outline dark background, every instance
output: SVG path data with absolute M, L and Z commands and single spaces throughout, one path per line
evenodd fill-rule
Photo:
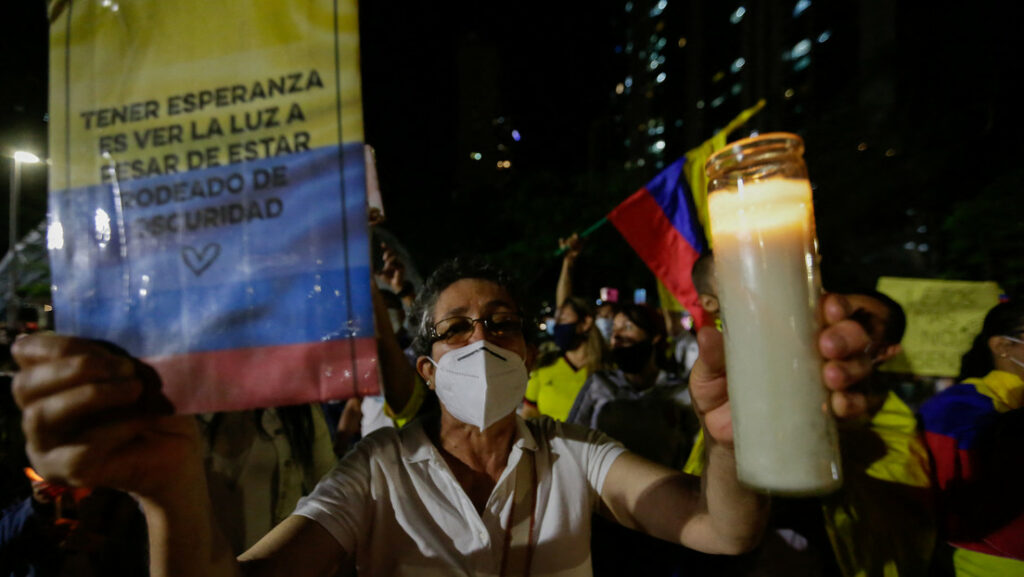
M 997 281 L 1010 295 L 1024 289 L 1024 195 L 1020 110 L 1021 36 L 1004 4 L 993 2 L 909 4 L 874 1 L 703 2 L 685 0 L 564 2 L 525 1 L 512 3 L 363 2 L 360 11 L 366 142 L 375 146 L 389 230 L 402 240 L 420 270 L 426 273 L 444 258 L 466 252 L 485 253 L 519 273 L 538 300 L 551 299 L 561 260 L 552 256 L 558 238 L 590 226 L 677 157 L 711 136 L 736 114 L 763 98 L 769 105 L 732 138 L 781 129 L 802 135 L 813 185 L 826 286 L 837 290 L 873 285 L 879 275 Z M 26 148 L 46 157 L 47 21 L 42 1 L 8 3 L 0 52 L 0 153 Z M 613 286 L 629 296 L 639 286 L 653 291 L 654 279 L 610 224 L 593 233 L 576 272 L 578 292 L 594 298 L 601 286 Z M 45 217 L 46 170 L 29 166 L 23 172 L 19 230 L 25 232 Z M 10 160 L 0 161 L 0 189 L 8 189 Z M 0 222 L 7 222 L 7 195 L 3 195 Z M 795 50 L 803 38 L 811 48 L 805 56 Z M 665 60 L 651 70 L 655 53 Z

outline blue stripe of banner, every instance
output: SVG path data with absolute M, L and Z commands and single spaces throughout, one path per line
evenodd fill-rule
M 350 143 L 343 148 L 347 191 L 343 212 L 338 147 L 327 147 L 282 157 L 110 185 L 95 186 L 51 195 L 52 221 L 63 225 L 63 248 L 51 251 L 57 326 L 61 332 L 114 341 L 140 357 L 245 347 L 287 344 L 373 335 L 372 308 L 367 290 L 370 274 L 364 184 L 362 143 Z M 276 166 L 288 185 L 255 187 L 256 178 L 272 180 Z M 161 190 L 165 196 L 178 185 L 179 201 L 145 203 Z M 342 223 L 344 213 L 350 237 L 345 242 Z M 217 195 L 211 192 L 219 181 L 226 187 Z M 195 226 L 195 230 L 182 230 L 185 222 Z M 194 188 L 207 196 L 190 196 Z M 349 268 L 344 267 L 347 247 Z M 346 285 L 346 273 L 354 276 Z

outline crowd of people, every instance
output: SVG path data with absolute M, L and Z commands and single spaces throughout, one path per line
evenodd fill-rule
M 548 330 L 539 330 L 517 279 L 481 259 L 448 260 L 423 281 L 398 241 L 380 226 L 373 227 L 376 268 L 371 286 L 383 389 L 380 395 L 297 406 L 188 416 L 156 414 L 139 406 L 143 365 L 109 346 L 46 332 L 28 335 L 8 347 L 3 391 L 5 506 L 0 522 L 0 575 L 728 575 L 761 576 L 1024 575 L 1024 305 L 1015 301 L 999 304 L 988 315 L 955 385 L 911 409 L 876 367 L 899 353 L 906 321 L 901 305 L 880 292 L 851 290 L 824 296 L 819 351 L 825 362 L 822 378 L 839 425 L 844 485 L 831 495 L 769 498 L 737 480 L 713 256 L 705 253 L 691 272 L 710 326 L 695 330 L 678 311 L 575 294 L 572 277 L 584 244 L 575 235 L 567 240 Z

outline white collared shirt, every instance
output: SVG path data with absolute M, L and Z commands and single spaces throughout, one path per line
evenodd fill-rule
M 359 575 L 499 575 L 504 542 L 514 490 L 514 473 L 524 451 L 534 451 L 538 480 L 531 576 L 591 576 L 590 531 L 592 513 L 597 509 L 605 476 L 614 460 L 625 451 L 621 445 L 599 432 L 545 418 L 528 422 L 517 417 L 517 434 L 507 465 L 480 515 L 417 420 L 401 430 L 385 428 L 365 438 L 320 483 L 311 495 L 301 500 L 294 513 L 315 520 L 330 532 L 346 551 L 355 552 Z

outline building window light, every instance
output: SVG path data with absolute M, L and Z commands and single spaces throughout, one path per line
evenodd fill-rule
M 823 32 L 817 37 L 817 42 L 820 44 L 824 43 L 830 39 L 831 35 L 831 31 L 827 30 Z
M 656 80 L 657 83 L 661 83 L 664 82 L 667 77 L 666 73 L 662 72 L 657 75 Z
M 806 55 L 810 52 L 812 45 L 810 39 L 804 39 L 794 45 L 790 52 L 790 59 L 796 60 Z
M 802 14 L 805 10 L 811 6 L 811 0 L 798 0 L 793 10 L 793 18 L 796 18 Z
M 732 24 L 738 24 L 743 18 L 746 12 L 745 6 L 740 6 L 730 15 L 729 19 Z
M 744 66 L 746 62 L 744 57 L 739 57 L 732 63 L 730 69 L 733 74 L 738 73 Z

